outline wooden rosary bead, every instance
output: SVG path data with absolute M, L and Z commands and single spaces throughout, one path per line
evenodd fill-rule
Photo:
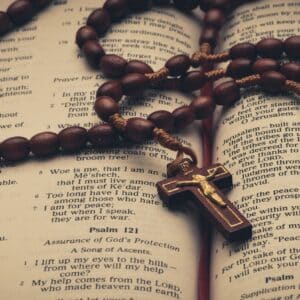
M 263 90 L 269 93 L 279 93 L 283 89 L 285 81 L 286 81 L 286 77 L 280 73 L 275 71 L 269 71 L 262 74 L 261 79 L 261 85 Z
M 131 73 L 138 73 L 142 74 L 153 73 L 153 69 L 147 64 L 141 61 L 137 60 L 132 60 L 130 61 L 129 61 L 125 69 L 125 72 L 126 74 Z
M 223 11 L 227 11 L 231 8 L 231 4 L 232 0 L 209 0 L 206 2 L 209 2 L 209 7 L 212 8 L 217 8 L 222 10 Z
M 76 38 L 76 42 L 80 49 L 87 41 L 92 40 L 98 40 L 98 35 L 94 28 L 90 26 L 83 26 L 77 31 Z
M 28 157 L 28 156 L 30 152 L 29 140 L 23 137 L 14 137 L 6 140 L 1 143 L 0 148 L 1 155 L 4 159 L 6 161 L 15 162 L 23 160 Z
M 281 40 L 273 38 L 268 38 L 261 40 L 256 46 L 258 54 L 258 55 L 264 58 L 269 58 L 278 59 L 282 56 L 284 48 L 284 44 Z
M 153 2 L 155 5 L 166 6 L 164 5 L 169 5 L 171 1 L 172 0 L 153 0 Z
M 100 36 L 107 32 L 111 24 L 111 21 L 109 13 L 104 9 L 96 9 L 90 14 L 87 20 L 87 25 L 88 25 L 95 29 L 98 35 Z
M 174 4 L 175 7 L 183 11 L 189 11 L 194 9 L 199 5 L 199 1 L 197 0 L 173 0 Z
M 123 92 L 121 82 L 117 80 L 109 80 L 102 84 L 97 91 L 96 95 L 97 97 L 98 98 L 102 96 L 108 96 L 112 98 L 116 101 L 120 101 L 123 95 Z
M 147 88 L 149 81 L 147 77 L 143 74 L 135 73 L 131 73 L 126 75 L 122 78 L 121 82 L 124 94 L 127 96 L 137 95 Z
M 104 5 L 103 8 L 107 10 L 109 12 L 110 16 L 113 21 L 116 21 L 124 17 L 128 14 L 129 11 L 128 4 L 127 0 L 107 0 Z
M 153 131 L 155 127 L 155 125 L 152 121 L 140 118 L 134 117 L 136 118 L 130 118 L 127 122 L 127 124 L 125 130 L 125 137 L 134 142 L 139 143 L 143 142 L 148 139 L 153 137 Z
M 236 79 L 244 77 L 250 75 L 252 71 L 252 61 L 248 59 L 244 58 L 238 58 L 231 61 L 227 68 L 227 74 L 228 76 Z
M 234 80 L 230 80 L 222 83 L 213 88 L 213 92 L 215 103 L 219 105 L 228 106 L 232 105 L 234 103 L 240 99 L 240 89 Z
M 91 66 L 95 68 L 99 67 L 101 56 L 102 58 L 105 54 L 104 50 L 100 44 L 95 40 L 87 40 L 89 41 L 85 42 L 82 48 L 83 52 L 86 57 L 88 62 Z
M 190 68 L 191 64 L 190 58 L 186 55 L 180 54 L 182 55 L 177 55 L 172 57 L 166 62 L 165 66 L 169 71 L 171 76 L 172 76 L 176 77 L 184 74 Z
M 93 146 L 100 147 L 108 147 L 113 145 L 116 144 L 119 138 L 116 131 L 115 130 L 111 125 L 107 124 L 101 124 L 93 127 L 88 130 L 88 140 Z
M 16 0 L 8 7 L 7 12 L 8 16 L 9 16 L 13 23 L 19 26 L 30 20 L 33 17 L 34 13 L 34 9 L 32 3 L 27 0 Z
M 248 43 L 244 42 L 246 43 L 240 43 L 234 46 L 230 49 L 229 54 L 231 59 L 244 58 L 251 59 L 249 60 L 254 60 L 257 56 L 257 51 L 255 45 Z
M 212 116 L 213 113 L 215 109 L 215 104 L 212 97 L 208 96 L 200 96 L 195 99 L 194 99 L 190 105 L 190 106 L 193 110 L 195 114 L 195 119 L 197 120 L 201 120 L 209 117 Z
M 33 154 L 38 157 L 44 157 L 56 154 L 59 150 L 59 141 L 58 136 L 56 133 L 50 132 L 43 132 L 38 134 L 37 134 L 30 139 L 30 148 Z
M 219 32 L 216 28 L 212 27 L 204 27 L 204 28 L 202 31 L 199 43 L 201 44 L 206 43 L 207 43 L 212 47 L 214 48 L 216 45 L 218 38 Z
M 74 152 L 78 151 L 86 146 L 87 138 L 87 130 L 84 128 L 78 126 L 74 126 L 62 130 L 58 135 L 59 139 L 60 145 L 63 151 L 68 152 Z
M 111 116 L 117 113 L 119 113 L 119 106 L 117 102 L 112 98 L 107 96 L 103 96 L 99 98 L 98 98 L 95 103 L 95 107 L 94 107 L 97 114 L 103 121 L 108 122 L 110 117 Z
M 157 127 L 163 129 L 168 132 L 170 132 L 174 130 L 174 126 L 175 120 L 172 114 L 172 113 L 169 112 L 164 110 L 160 110 L 155 112 L 154 112 L 148 116 L 148 120 L 151 120 L 156 126 Z
M 219 9 L 211 9 L 207 11 L 204 18 L 204 22 L 207 27 L 213 27 L 217 29 L 220 29 L 224 23 L 225 21 L 225 16 L 223 12 Z
M 0 11 L 0 36 L 6 34 L 13 26 L 9 17 L 7 13 Z
M 172 112 L 173 118 L 174 116 L 174 121 L 175 129 L 177 130 L 181 130 L 189 125 L 194 121 L 195 117 L 193 109 L 189 106 L 184 105 L 176 109 Z
M 292 80 L 298 82 L 300 82 L 300 63 L 296 63 L 292 62 L 293 63 L 287 63 L 282 65 L 281 70 L 282 73 L 287 79 Z
M 254 74 L 262 74 L 268 71 L 278 71 L 280 67 L 280 63 L 277 61 L 272 59 L 266 58 L 262 58 L 264 59 L 258 59 L 252 66 L 252 70 Z
M 41 9 L 45 7 L 51 3 L 53 1 L 51 0 L 31 0 L 31 1 L 33 4 L 37 9 Z
M 128 1 L 128 5 L 131 10 L 136 11 L 141 11 L 149 9 L 151 6 L 151 1 L 149 0 L 126 0 Z
M 113 54 L 109 54 L 103 56 L 100 61 L 100 67 L 105 76 L 114 78 L 116 77 L 120 77 L 124 75 L 126 66 L 127 66 L 127 61 L 123 58 L 117 55 Z
M 285 40 L 284 45 L 285 52 L 291 60 L 292 59 L 300 59 L 300 36 L 293 36 Z
M 181 78 L 181 82 L 182 90 L 188 92 L 192 92 L 200 89 L 206 81 L 206 79 L 205 72 L 201 69 L 197 71 L 192 71 L 187 73 Z

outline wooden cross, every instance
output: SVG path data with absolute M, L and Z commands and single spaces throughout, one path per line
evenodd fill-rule
M 191 201 L 199 207 L 203 213 L 217 228 L 224 236 L 230 242 L 249 239 L 252 234 L 252 225 L 223 194 L 221 190 L 232 188 L 232 176 L 228 170 L 221 164 L 216 164 L 206 169 L 200 169 L 195 166 L 187 159 L 183 159 L 179 165 L 178 170 L 174 177 L 162 181 L 157 184 L 159 194 L 165 205 L 172 209 L 180 209 L 186 206 Z

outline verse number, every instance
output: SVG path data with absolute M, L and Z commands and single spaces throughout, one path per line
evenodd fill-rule
M 132 227 L 125 227 L 124 230 L 125 233 L 136 234 L 138 233 L 138 228 Z

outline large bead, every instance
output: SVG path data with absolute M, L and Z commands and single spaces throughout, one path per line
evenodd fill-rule
M 86 57 L 88 62 L 91 66 L 95 68 L 99 67 L 101 57 L 105 55 L 104 49 L 101 46 L 97 41 L 93 40 L 88 40 L 90 41 L 85 42 L 82 48 L 83 52 Z
M 107 96 L 103 96 L 99 98 L 98 98 L 95 103 L 95 107 L 94 107 L 97 114 L 103 121 L 107 122 L 111 116 L 117 113 L 119 113 L 119 106 L 117 102 L 112 98 Z
M 116 101 L 120 101 L 123 95 L 123 92 L 121 82 L 117 80 L 109 80 L 102 84 L 97 91 L 96 95 L 97 97 L 97 98 L 101 96 L 108 96 L 112 98 Z
M 186 55 L 177 55 L 172 57 L 166 62 L 165 66 L 169 71 L 171 76 L 179 76 L 184 74 L 190 67 L 191 63 L 190 58 Z
M 261 79 L 261 85 L 263 90 L 269 93 L 279 93 L 283 88 L 286 81 L 286 77 L 280 73 L 275 71 L 269 71 L 262 74 Z
M 201 120 L 210 117 L 213 113 L 215 108 L 215 104 L 212 97 L 208 96 L 200 96 L 195 99 L 195 101 L 194 99 L 190 105 L 193 110 L 195 114 L 195 118 L 198 120 Z
M 252 70 L 251 71 L 252 64 L 251 60 L 244 58 L 237 58 L 239 59 L 235 59 L 228 65 L 227 70 L 227 74 L 229 77 L 236 78 L 241 78 L 250 75 Z
M 297 81 L 295 82 L 300 82 L 300 63 L 296 63 L 292 62 L 294 63 L 287 63 L 282 65 L 281 70 L 281 71 L 286 78 L 290 80 Z
M 34 10 L 33 6 L 30 1 L 26 0 L 17 0 L 10 4 L 10 5 L 7 10 L 7 13 L 14 24 L 19 25 L 21 25 L 28 21 L 32 18 L 34 14 Z
M 111 54 L 109 55 L 105 55 L 101 58 L 100 63 L 100 67 L 103 72 L 105 76 L 114 78 L 116 77 L 120 77 L 124 75 L 127 62 L 125 59 L 117 55 Z
M 119 138 L 115 130 L 111 125 L 107 124 L 101 124 L 93 127 L 88 131 L 88 139 L 90 143 L 94 146 L 99 147 L 106 147 L 111 146 L 117 143 Z
M 56 133 L 50 132 L 43 132 L 33 136 L 30 140 L 30 147 L 33 154 L 38 157 L 43 157 L 52 155 L 56 154 L 59 150 L 59 141 L 58 136 Z
M 155 124 L 151 121 L 140 118 L 132 118 L 127 121 L 127 124 L 125 130 L 125 136 L 131 141 L 139 143 L 143 142 L 153 136 L 153 129 L 155 128 Z
M 83 26 L 77 31 L 76 36 L 76 42 L 80 49 L 87 41 L 92 40 L 98 40 L 98 36 L 97 33 L 93 27 L 89 26 Z
M 111 17 L 111 19 L 115 21 L 120 19 L 124 17 L 128 14 L 129 9 L 127 0 L 107 0 L 104 5 L 104 9 L 106 9 L 109 13 Z
M 149 0 L 126 0 L 128 1 L 128 5 L 131 10 L 136 11 L 141 11 L 149 9 L 151 6 L 151 1 Z
M 137 73 L 131 73 L 126 75 L 122 78 L 121 82 L 123 89 L 124 94 L 128 96 L 136 95 L 140 93 L 145 90 L 147 86 L 149 81 L 148 79 L 145 75 Z
M 106 10 L 102 9 L 96 9 L 90 14 L 87 20 L 87 25 L 93 27 L 100 36 L 104 34 L 109 28 L 111 24 L 111 21 L 109 13 Z
M 230 56 L 231 59 L 242 58 L 246 58 L 252 60 L 256 59 L 257 53 L 256 49 L 255 45 L 254 45 L 250 43 L 239 43 L 231 48 L 229 52 Z
M 147 64 L 142 61 L 136 60 L 132 60 L 130 61 L 129 61 L 126 67 L 125 72 L 126 74 L 131 73 L 138 73 L 142 74 L 153 73 L 153 69 Z
M 199 42 L 200 44 L 207 43 L 212 47 L 214 48 L 216 45 L 218 39 L 219 33 L 219 32 L 216 28 L 212 27 L 204 27 L 201 34 Z
M 9 31 L 13 26 L 13 25 L 10 20 L 8 15 L 7 14 L 7 13 L 0 11 L 0 36 L 3 35 Z
M 156 127 L 163 129 L 168 132 L 171 132 L 174 128 L 174 124 L 175 120 L 172 114 L 172 113 L 169 112 L 164 110 L 161 110 L 154 112 L 148 116 L 148 119 L 155 123 Z
M 279 70 L 280 66 L 280 64 L 278 61 L 271 59 L 265 58 L 263 59 L 258 59 L 252 66 L 252 70 L 254 74 L 262 74 L 268 71 L 275 71 Z
M 189 106 L 181 106 L 173 111 L 172 115 L 173 115 L 175 121 L 174 125 L 176 130 L 181 130 L 189 125 L 193 122 L 195 117 L 193 109 Z
M 199 2 L 198 0 L 173 0 L 174 4 L 174 6 L 183 11 L 189 11 L 194 9 L 198 6 Z
M 1 156 L 5 159 L 3 160 L 14 162 L 23 160 L 28 157 L 28 156 L 30 152 L 29 140 L 23 137 L 14 137 L 8 139 L 4 141 L 0 144 L 0 150 Z
M 233 79 L 222 83 L 213 88 L 214 99 L 217 105 L 229 106 L 233 104 L 240 99 L 240 89 Z
M 286 53 L 290 59 L 300 59 L 300 36 L 293 36 L 285 40 L 284 44 Z
M 225 16 L 223 12 L 219 9 L 211 9 L 206 12 L 204 20 L 206 26 L 209 27 L 213 27 L 219 30 L 224 23 L 225 21 Z
M 31 0 L 31 1 L 37 9 L 41 9 L 45 7 L 51 3 L 53 1 L 51 0 Z
M 63 151 L 68 152 L 75 152 L 85 147 L 87 140 L 87 133 L 86 129 L 77 126 L 73 126 L 65 129 L 60 132 L 58 136 L 59 136 L 59 139 L 60 145 Z
M 200 70 L 194 71 L 189 72 L 181 78 L 181 85 L 183 90 L 189 92 L 195 91 L 200 89 L 206 81 L 206 77 L 204 72 L 201 68 Z
M 268 38 L 261 40 L 256 46 L 258 54 L 262 57 L 265 58 L 269 58 L 278 59 L 282 56 L 284 48 L 284 45 L 282 41 L 278 39 L 272 38 Z

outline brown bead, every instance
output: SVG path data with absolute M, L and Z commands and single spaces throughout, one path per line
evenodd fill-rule
M 58 136 L 56 133 L 50 132 L 42 132 L 32 137 L 30 141 L 30 148 L 33 154 L 38 157 L 44 157 L 56 154 L 59 150 L 59 141 Z
M 41 9 L 45 7 L 51 3 L 53 1 L 51 0 L 31 0 L 31 1 L 33 4 L 37 9 Z
M 241 78 L 250 75 L 252 70 L 252 64 L 251 60 L 244 58 L 237 58 L 239 59 L 235 59 L 231 62 L 230 63 L 227 68 L 227 74 L 229 77 L 236 78 Z
M 168 78 L 162 82 L 159 86 L 161 89 L 168 90 L 180 90 L 181 88 L 181 80 L 178 78 Z
M 195 114 L 195 118 L 198 120 L 201 120 L 209 117 L 212 116 L 213 113 L 215 109 L 215 104 L 212 97 L 208 96 L 199 96 L 195 100 L 194 99 L 190 105 L 193 110 Z
M 80 49 L 87 41 L 92 40 L 98 40 L 98 36 L 96 31 L 95 31 L 93 27 L 89 26 L 83 26 L 77 31 L 76 38 L 76 42 Z
M 75 152 L 85 147 L 87 140 L 87 133 L 86 129 L 77 126 L 73 126 L 65 129 L 60 132 L 58 136 L 59 138 L 60 145 L 63 151 L 68 152 Z
M 114 78 L 116 77 L 120 77 L 124 75 L 126 66 L 127 65 L 127 61 L 118 55 L 111 54 L 109 55 L 105 55 L 101 58 L 100 63 L 100 67 L 103 72 L 105 76 Z
M 192 71 L 187 73 L 181 78 L 181 82 L 182 90 L 189 92 L 195 91 L 200 89 L 206 81 L 206 78 L 205 73 L 203 70 L 199 70 L 197 71 Z
M 177 55 L 172 57 L 166 62 L 165 67 L 168 68 L 169 71 L 171 76 L 175 76 L 174 77 L 182 75 L 190 68 L 191 64 L 190 58 L 186 55 L 182 55 Z
M 5 34 L 12 29 L 13 25 L 10 20 L 8 15 L 7 14 L 7 13 L 0 11 L 0 36 Z
M 162 110 L 154 112 L 148 116 L 148 120 L 151 120 L 156 126 L 157 127 L 163 129 L 168 132 L 169 132 L 173 131 L 174 127 L 174 124 L 175 120 L 172 114 L 172 113 L 169 112 L 164 110 Z
M 29 143 L 28 139 L 27 139 L 23 137 L 14 137 L 6 140 L 1 143 L 0 148 L 1 156 L 7 161 L 14 162 L 23 160 L 29 156 L 30 150 Z
M 189 11 L 194 9 L 198 6 L 199 2 L 199 0 L 173 0 L 174 4 L 175 7 L 183 11 Z
M 103 8 L 107 10 L 108 11 L 110 15 L 112 20 L 115 21 L 120 19 L 124 17 L 128 14 L 129 10 L 127 0 L 107 0 L 104 5 Z
M 99 87 L 96 94 L 97 98 L 103 96 L 108 96 L 112 98 L 116 101 L 120 101 L 123 95 L 123 92 L 121 82 L 117 80 L 111 80 L 107 81 Z
M 286 77 L 280 73 L 275 71 L 269 71 L 262 74 L 261 79 L 261 85 L 263 90 L 269 93 L 277 93 L 281 91 L 282 91 L 284 84 L 286 80 Z
M 256 46 L 259 57 L 260 56 L 264 58 L 269 58 L 278 59 L 282 56 L 284 48 L 284 44 L 281 40 L 273 38 L 266 38 L 259 42 Z
M 33 6 L 31 2 L 27 0 L 16 0 L 8 7 L 7 12 L 8 15 L 14 24 L 19 25 L 21 25 L 28 21 L 32 18 L 34 14 L 34 10 Z
M 153 0 L 153 2 L 155 5 L 166 6 L 164 5 L 169 5 L 171 1 L 172 0 Z
M 137 60 L 131 60 L 133 61 L 129 61 L 126 67 L 125 72 L 126 74 L 131 73 L 138 73 L 142 74 L 153 73 L 153 69 L 147 64 L 141 61 Z
M 284 45 L 285 51 L 289 58 L 292 59 L 300 59 L 300 36 L 293 36 L 285 40 Z
M 292 63 L 287 63 L 282 65 L 281 70 L 282 73 L 287 79 L 292 80 L 298 82 L 300 82 L 300 63 L 296 63 L 294 62 Z
M 210 4 L 210 7 L 213 8 L 217 8 L 222 10 L 223 11 L 227 11 L 232 7 L 231 2 L 232 4 L 233 0 L 209 0 Z
M 224 23 L 225 21 L 225 16 L 223 12 L 219 9 L 211 9 L 207 11 L 205 15 L 204 22 L 206 27 L 213 27 L 217 29 L 220 29 Z
M 254 45 L 250 43 L 239 43 L 231 48 L 229 52 L 230 56 L 231 59 L 242 58 L 246 58 L 252 60 L 256 59 L 257 53 L 256 49 L 255 45 Z
M 214 87 L 213 92 L 215 103 L 219 105 L 228 106 L 232 105 L 234 103 L 240 99 L 240 90 L 238 86 L 235 82 L 234 80 L 229 80 L 231 81 L 224 82 Z
M 200 44 L 207 43 L 212 47 L 214 48 L 216 45 L 218 38 L 219 33 L 218 30 L 213 27 L 204 27 L 201 34 L 200 40 Z
M 147 139 L 151 138 L 153 135 L 153 129 L 155 128 L 155 124 L 151 121 L 140 118 L 134 117 L 136 118 L 130 118 L 127 122 L 127 124 L 125 130 L 125 136 L 131 141 L 139 143 L 143 142 Z
M 151 6 L 151 1 L 149 0 L 126 0 L 128 1 L 128 5 L 131 10 L 136 11 L 141 11 L 149 9 Z
M 119 106 L 117 102 L 112 98 L 107 96 L 103 96 L 99 98 L 98 98 L 95 103 L 95 107 L 94 107 L 97 114 L 102 120 L 106 122 L 109 121 L 110 116 L 115 115 L 113 114 L 119 113 Z
M 104 9 L 96 9 L 90 14 L 87 20 L 87 25 L 91 26 L 98 34 L 100 36 L 107 32 L 111 24 L 111 21 L 109 13 Z
M 174 123 L 176 131 L 177 130 L 181 130 L 189 125 L 193 122 L 195 117 L 194 112 L 192 108 L 188 106 L 182 106 L 174 110 L 172 114 L 174 118 Z
M 90 143 L 94 146 L 99 147 L 106 147 L 111 146 L 117 143 L 119 139 L 119 138 L 116 131 L 115 130 L 111 125 L 107 124 L 101 124 L 95 126 L 88 130 L 88 139 Z
M 140 93 L 146 89 L 149 81 L 147 77 L 143 74 L 135 73 L 131 73 L 124 76 L 121 81 L 122 87 L 125 95 L 129 96 L 136 95 Z
M 253 73 L 256 74 L 262 74 L 268 71 L 275 71 L 279 70 L 280 66 L 280 64 L 278 61 L 271 59 L 266 58 L 262 59 L 259 59 L 253 64 L 252 69 Z
M 86 57 L 88 62 L 91 66 L 96 68 L 99 67 L 101 57 L 105 55 L 104 49 L 102 47 L 97 41 L 93 40 L 87 40 L 89 41 L 85 42 L 82 48 L 83 52 Z

